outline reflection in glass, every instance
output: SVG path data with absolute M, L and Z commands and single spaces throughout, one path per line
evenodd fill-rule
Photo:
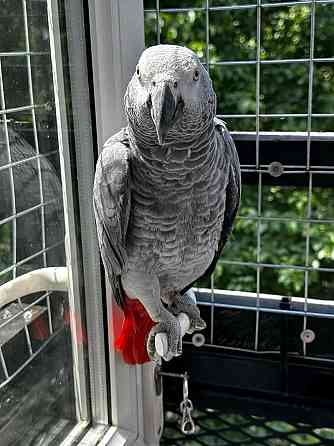
M 54 109 L 54 95 L 52 73 L 51 56 L 46 54 L 44 55 L 35 55 L 31 56 L 31 61 L 32 79 L 33 89 L 34 103 L 38 105 L 47 105 L 48 108 Z
M 16 221 L 16 233 L 17 255 L 17 261 L 19 261 L 29 257 L 37 253 L 42 250 L 42 239 L 41 216 L 41 209 L 40 208 L 29 212 L 20 217 Z
M 13 245 L 12 241 L 13 235 L 13 230 L 12 221 L 4 224 L 0 225 L 0 272 L 6 269 L 12 265 L 13 261 L 13 256 L 12 249 Z M 0 276 L 0 284 L 3 278 L 4 277 Z
M 49 51 L 49 31 L 48 26 L 47 5 L 47 1 L 41 1 L 27 0 L 27 15 L 28 21 L 29 35 L 30 51 Z
M 36 155 L 35 140 L 34 135 L 32 114 L 31 110 L 18 111 L 20 112 L 7 113 L 6 117 L 7 121 L 9 141 L 12 162 L 16 162 L 25 158 L 29 158 Z
M 14 210 L 13 207 L 11 189 L 10 170 L 11 169 L 7 168 L 0 171 L 0 186 L 1 196 L 0 217 L 0 221 L 12 215 Z
M 21 51 L 25 51 L 25 44 L 24 21 L 23 15 L 22 0 L 0 0 L 0 36 L 3 36 L 0 40 L 0 52 Z
M 40 153 L 47 153 L 52 152 L 58 149 L 57 125 L 56 120 L 56 114 L 54 110 L 46 106 L 47 107 L 39 107 L 35 110 L 37 133 L 38 133 L 39 149 Z
M 6 57 L 2 58 L 2 70 L 6 108 L 7 109 L 15 108 L 30 105 L 30 98 L 29 94 L 28 81 L 27 58 L 24 56 L 16 56 L 14 57 Z
M 16 212 L 18 213 L 22 211 L 33 207 L 41 203 L 40 187 L 39 182 L 38 165 L 37 160 L 31 160 L 15 165 L 13 169 L 15 196 Z

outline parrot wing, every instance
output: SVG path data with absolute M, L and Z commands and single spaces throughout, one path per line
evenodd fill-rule
M 112 137 L 106 142 L 97 162 L 94 185 L 93 200 L 98 239 L 102 260 L 109 279 L 116 302 L 122 307 L 124 306 L 124 297 L 121 285 L 120 277 L 127 260 L 126 251 L 126 237 L 131 205 L 130 183 L 129 142 L 125 128 L 123 130 Z
M 208 277 L 213 273 L 225 245 L 232 231 L 233 223 L 239 207 L 241 194 L 241 175 L 239 159 L 234 142 L 224 123 L 215 117 L 215 129 L 219 144 L 224 152 L 224 154 L 226 161 L 229 165 L 227 186 L 224 192 L 226 194 L 225 201 L 225 208 L 223 225 L 217 250 L 212 262 L 203 275 L 196 280 L 197 281 Z M 194 282 L 183 289 L 181 293 L 185 292 L 193 286 L 195 282 Z

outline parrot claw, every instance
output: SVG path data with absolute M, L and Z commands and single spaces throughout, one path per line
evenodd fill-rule
M 178 319 L 171 314 L 169 314 L 168 318 L 157 323 L 151 330 L 148 337 L 147 346 L 147 350 L 149 355 L 152 360 L 157 360 L 158 356 L 155 347 L 155 336 L 159 333 L 166 333 L 167 337 L 168 345 L 168 350 L 166 354 L 163 358 L 166 361 L 170 361 L 173 357 L 182 355 L 182 344 L 181 327 Z
M 190 323 L 189 329 L 187 331 L 188 334 L 192 334 L 193 332 L 202 330 L 206 328 L 206 323 L 201 317 L 199 308 L 189 296 L 186 292 L 183 296 L 179 295 L 174 297 L 173 301 L 169 305 L 169 310 L 172 314 L 177 315 L 181 313 L 185 313 L 189 317 Z

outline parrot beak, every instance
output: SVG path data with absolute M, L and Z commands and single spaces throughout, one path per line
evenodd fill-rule
M 168 84 L 164 83 L 156 87 L 155 91 L 152 92 L 151 101 L 151 115 L 155 126 L 159 144 L 162 145 L 169 130 L 174 123 L 177 109 L 177 104 L 174 96 Z

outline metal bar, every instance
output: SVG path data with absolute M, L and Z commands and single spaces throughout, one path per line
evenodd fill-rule
M 11 57 L 24 56 L 31 55 L 35 56 L 42 55 L 47 55 L 51 54 L 49 52 L 41 51 L 14 51 L 10 52 L 0 52 L 0 57 Z
M 245 348 L 236 347 L 232 347 L 224 345 L 213 345 L 205 343 L 202 348 L 211 348 L 229 351 L 235 351 L 249 353 L 256 353 L 256 355 L 279 355 L 281 351 L 277 350 L 261 350 L 254 352 L 254 350 Z M 334 363 L 334 359 L 331 359 L 322 357 L 302 356 L 298 354 L 293 352 L 289 352 L 288 355 L 289 357 L 294 358 L 294 357 L 298 358 L 302 357 L 304 359 L 323 362 Z M 188 341 L 184 341 L 184 344 L 188 345 L 192 345 L 192 342 Z
M 229 260 L 225 260 L 221 259 L 220 262 L 224 264 L 229 264 L 234 265 L 254 267 L 254 268 L 261 267 L 276 269 L 291 269 L 303 271 L 315 271 L 330 272 L 334 272 L 334 268 L 329 268 L 319 267 L 317 268 L 301 266 L 294 265 L 280 264 L 270 264 L 259 262 L 246 262 Z
M 157 29 L 157 44 L 160 44 L 161 40 L 160 41 L 161 36 L 160 19 L 160 0 L 156 0 L 156 11 Z
M 2 348 L 0 345 L 0 360 L 4 374 L 7 380 L 9 377 L 9 376 L 7 367 L 3 353 Z M 0 387 L 1 389 L 1 384 Z
M 63 328 L 58 329 L 60 330 L 55 331 L 53 335 L 52 335 L 46 340 L 44 342 L 24 363 L 18 368 L 17 368 L 13 374 L 6 376 L 7 379 L 0 384 L 0 389 L 4 388 L 10 382 L 22 371 L 26 368 L 26 366 L 32 362 L 48 345 L 63 329 Z M 0 361 L 1 359 L 2 353 L 1 346 L 0 349 Z
M 315 62 L 328 63 L 334 63 L 334 58 L 316 58 L 313 57 L 311 58 L 282 59 L 262 60 L 258 61 L 261 65 L 280 64 L 305 63 L 309 63 L 311 61 Z M 209 65 L 217 66 L 242 65 L 254 65 L 258 63 L 256 59 L 254 60 L 232 60 L 212 61 L 208 61 Z
M 257 294 L 256 302 L 256 306 L 258 310 L 260 308 L 260 301 L 261 279 L 261 271 L 260 267 L 256 267 L 256 296 Z M 257 249 L 256 247 L 257 262 L 261 262 L 261 223 L 258 219 L 256 231 L 257 233 Z M 261 173 L 259 174 L 258 191 L 257 216 L 260 216 L 262 211 L 262 177 Z M 259 334 L 259 318 L 260 314 L 257 310 L 256 315 L 256 320 L 254 345 L 254 349 L 257 351 L 258 350 Z
M 65 243 L 64 242 L 63 240 L 60 241 L 48 247 L 43 250 L 38 251 L 30 256 L 23 259 L 16 263 L 16 264 L 6 268 L 6 269 L 0 271 L 0 277 L 6 274 L 19 266 L 21 266 L 31 260 L 43 254 L 44 251 L 48 252 L 49 251 L 58 247 Z
M 295 117 L 306 118 L 309 116 L 308 113 L 284 113 L 276 114 L 260 113 L 259 116 L 262 117 L 267 118 L 269 117 L 274 118 Z M 257 114 L 221 114 L 216 116 L 219 118 L 256 118 Z M 314 117 L 334 117 L 334 113 L 312 113 L 311 116 Z
M 30 103 L 33 107 L 31 111 L 35 146 L 35 148 L 37 155 L 38 180 L 39 184 L 40 203 L 44 203 L 43 185 L 42 180 L 41 163 L 39 147 L 35 110 L 32 75 L 31 62 L 29 37 L 28 18 L 26 0 L 22 0 L 25 32 L 25 38 L 27 57 L 28 80 Z M 47 260 L 45 248 L 46 248 L 45 212 L 45 206 L 41 206 L 41 234 L 43 255 L 43 266 L 47 267 Z M 47 298 L 47 306 L 49 329 L 51 335 L 53 332 L 53 328 L 51 310 L 49 295 Z M 31 342 L 27 326 L 25 326 L 28 343 L 31 347 Z
M 0 329 L 4 328 L 6 325 L 23 315 L 23 314 L 31 308 L 33 307 L 43 300 L 44 300 L 52 293 L 48 292 L 46 293 L 45 293 L 41 296 L 32 302 L 32 303 L 25 306 L 23 307 L 22 305 L 22 310 L 10 317 L 0 324 Z
M 213 6 L 209 7 L 209 11 L 217 12 L 222 11 L 237 10 L 250 9 L 254 9 L 257 7 L 257 3 L 251 4 L 238 4 L 222 6 Z M 301 1 L 275 2 L 271 3 L 262 3 L 261 6 L 263 8 L 274 8 L 292 6 L 307 5 L 312 4 L 313 0 L 303 0 Z M 204 7 L 189 7 L 187 8 L 161 8 L 159 12 L 166 13 L 175 13 L 198 12 L 204 12 L 206 8 Z M 316 0 L 316 4 L 330 4 L 334 3 L 334 0 Z M 144 12 L 150 13 L 154 13 L 157 9 L 145 9 Z
M 256 216 L 238 216 L 235 218 L 240 220 L 267 221 L 273 221 L 286 222 L 307 223 L 328 224 L 334 224 L 334 219 L 328 220 L 330 219 L 315 219 L 311 218 L 309 219 L 305 218 L 281 217 L 276 217 Z
M 46 158 L 59 152 L 56 150 L 44 154 L 38 153 L 40 154 L 36 155 L 30 157 L 24 158 L 20 160 L 13 162 L 0 166 L 0 172 L 7 169 L 11 167 L 15 167 L 22 164 L 31 162 L 39 159 Z
M 15 221 L 19 218 L 34 211 L 44 207 L 51 204 L 55 203 L 59 201 L 58 199 L 53 199 L 43 203 L 39 203 L 39 204 L 32 207 L 26 209 L 17 213 L 12 214 L 12 215 L 0 220 L 0 225 L 2 225 L 11 221 Z
M 1 115 L 3 116 L 7 114 L 20 112 L 23 111 L 28 111 L 33 109 L 34 108 L 36 109 L 41 108 L 45 108 L 47 104 L 37 104 L 35 105 L 30 105 L 17 107 L 8 109 L 4 109 L 0 110 L 0 117 Z M 5 117 L 4 118 L 5 120 Z

